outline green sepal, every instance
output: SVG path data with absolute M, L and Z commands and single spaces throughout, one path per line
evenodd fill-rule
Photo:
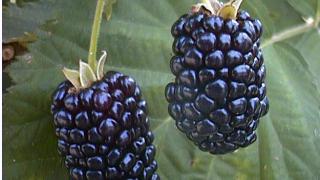
M 97 81 L 96 75 L 95 75 L 93 70 L 92 69 L 88 64 L 83 62 L 80 59 L 79 63 L 80 69 L 79 67 L 80 73 L 80 79 L 81 87 L 85 88 L 89 87 L 96 81 Z
M 62 70 L 67 80 L 69 80 L 76 89 L 80 89 L 81 88 L 80 75 L 79 71 L 71 69 L 65 68 L 64 66 L 63 70 Z
M 219 10 L 218 15 L 224 18 L 225 19 L 236 19 L 237 14 L 241 4 L 243 0 L 230 0 L 228 3 L 224 4 L 222 8 Z
M 100 58 L 97 65 L 97 69 L 96 76 L 97 74 L 97 79 L 100 80 L 103 78 L 104 74 L 104 65 L 106 61 L 107 56 L 107 52 L 106 51 L 102 51 L 103 54 Z

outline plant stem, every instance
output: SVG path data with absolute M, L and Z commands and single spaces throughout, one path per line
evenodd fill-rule
M 275 43 L 280 42 L 285 40 L 296 36 L 304 33 L 310 30 L 316 26 L 317 26 L 316 22 L 313 18 L 309 21 L 311 22 L 305 22 L 307 23 L 288 29 L 273 35 L 270 39 L 266 40 L 261 46 L 263 48 L 264 48 Z
M 102 17 L 104 6 L 106 0 L 98 0 L 97 2 L 94 19 L 92 29 L 91 35 L 89 52 L 88 59 L 88 63 L 94 72 L 96 71 L 97 62 L 96 57 L 98 41 L 100 29 Z
M 320 21 L 320 1 L 318 1 L 317 5 L 317 9 L 315 21 L 315 28 L 318 28 Z

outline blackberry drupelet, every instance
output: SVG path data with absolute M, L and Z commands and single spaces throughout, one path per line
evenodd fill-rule
M 180 17 L 174 24 L 171 32 L 174 38 L 173 49 L 174 55 L 171 60 L 170 65 L 171 71 L 176 77 L 174 82 L 168 84 L 165 91 L 166 98 L 169 103 L 168 109 L 169 113 L 175 121 L 177 128 L 181 131 L 203 151 L 207 151 L 213 154 L 223 154 L 234 151 L 240 147 L 245 147 L 253 143 L 256 139 L 256 130 L 260 118 L 268 112 L 269 104 L 266 94 L 266 86 L 265 82 L 266 72 L 263 55 L 260 46 L 260 40 L 262 33 L 262 25 L 260 21 L 251 17 L 247 11 L 239 11 L 234 19 L 230 18 L 224 18 L 218 15 L 213 14 L 202 8 L 199 11 L 186 14 Z
M 140 89 L 136 83 L 132 78 L 117 72 L 108 72 L 104 77 L 87 88 L 76 90 L 70 82 L 66 81 L 60 84 L 53 96 L 52 113 L 54 116 L 54 122 L 58 139 L 58 151 L 60 155 L 64 157 L 66 166 L 70 172 L 70 178 L 76 180 L 129 179 L 158 180 L 160 178 L 156 172 L 157 168 L 157 163 L 155 159 L 156 148 L 152 143 L 154 139 L 153 134 L 149 128 L 149 121 L 147 115 L 146 101 L 142 100 Z

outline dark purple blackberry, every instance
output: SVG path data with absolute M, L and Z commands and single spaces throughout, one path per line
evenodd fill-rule
M 240 147 L 245 147 L 253 143 L 256 139 L 256 129 L 259 122 L 259 118 L 265 115 L 268 111 L 269 103 L 266 94 L 266 87 L 265 82 L 266 70 L 262 53 L 260 46 L 260 40 L 262 33 L 262 26 L 260 21 L 250 17 L 249 13 L 242 11 L 238 12 L 236 18 L 224 18 L 213 14 L 200 8 L 199 11 L 186 14 L 180 17 L 174 24 L 171 32 L 174 38 L 173 49 L 174 55 L 171 61 L 171 69 L 176 78 L 174 82 L 168 84 L 165 91 L 166 98 L 169 103 L 168 112 L 176 122 L 177 128 L 181 131 L 203 151 L 207 151 L 213 154 L 223 154 L 234 151 Z
M 65 160 L 65 164 L 70 173 L 70 179 L 78 180 L 123 179 L 133 179 L 156 180 L 161 179 L 156 172 L 157 168 L 157 163 L 155 159 L 156 148 L 153 144 L 153 135 L 149 127 L 146 103 L 141 97 L 141 92 L 137 84 L 132 78 L 117 72 L 108 72 L 101 80 L 94 83 L 91 87 L 82 89 L 76 91 L 72 84 L 68 80 L 60 84 L 53 96 L 52 113 L 54 117 L 54 122 L 58 139 L 58 152 Z

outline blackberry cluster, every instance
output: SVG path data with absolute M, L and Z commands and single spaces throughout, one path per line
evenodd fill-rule
M 159 180 L 160 178 L 156 172 L 157 168 L 157 163 L 155 159 L 156 149 L 152 143 L 154 139 L 153 133 L 149 130 L 149 121 L 147 115 L 146 101 L 142 100 L 140 89 L 136 83 L 132 78 L 117 72 L 108 72 L 102 80 L 95 83 L 89 88 L 75 92 L 70 82 L 66 81 L 60 84 L 53 96 L 52 112 L 54 116 L 54 122 L 58 139 L 58 153 L 65 158 L 65 165 L 70 171 L 70 178 L 76 180 L 130 179 L 134 180 Z
M 166 97 L 169 104 L 168 110 L 170 115 L 175 119 L 177 128 L 181 131 L 203 151 L 208 151 L 213 154 L 222 154 L 234 151 L 240 147 L 245 147 L 253 143 L 256 139 L 256 135 L 255 131 L 259 122 L 259 118 L 263 116 L 267 113 L 269 105 L 268 99 L 266 96 L 266 84 L 264 83 L 266 74 L 266 70 L 262 53 L 260 46 L 260 38 L 262 34 L 262 25 L 260 21 L 252 18 L 246 11 L 240 11 L 237 15 L 237 19 L 224 19 L 218 16 L 212 15 L 202 12 L 183 15 L 174 24 L 171 32 L 174 38 L 173 49 L 174 55 L 170 64 L 172 73 L 176 76 L 175 82 L 169 83 L 166 88 Z

